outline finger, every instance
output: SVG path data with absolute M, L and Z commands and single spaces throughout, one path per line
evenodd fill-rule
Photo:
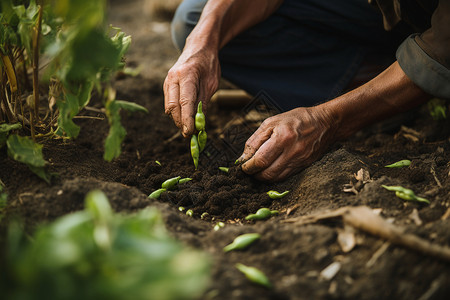
M 181 107 L 181 114 L 182 132 L 185 137 L 193 134 L 194 130 L 194 108 L 197 101 L 197 86 L 191 81 L 186 81 L 180 85 L 180 98 L 179 102 Z
M 255 178 L 259 180 L 264 181 L 273 182 L 280 181 L 288 177 L 292 172 L 293 171 L 291 167 L 287 166 L 288 159 L 284 153 L 283 153 L 267 168 L 262 171 L 255 174 L 254 175 Z
M 242 155 L 238 158 L 237 162 L 242 163 L 253 157 L 253 156 L 256 152 L 261 146 L 264 143 L 271 137 L 273 128 L 267 128 L 263 126 L 260 126 L 252 135 L 247 141 Z
M 181 119 L 181 108 L 179 102 L 179 85 L 180 84 L 176 83 L 175 84 L 171 84 L 166 86 L 165 88 L 166 92 L 165 103 L 165 113 L 171 115 L 174 122 L 177 127 L 181 129 L 182 124 Z
M 262 171 L 270 167 L 277 159 L 283 152 L 284 149 L 282 143 L 280 143 L 276 137 L 272 137 L 262 144 L 252 157 L 246 162 L 242 166 L 242 170 L 246 173 L 251 175 Z

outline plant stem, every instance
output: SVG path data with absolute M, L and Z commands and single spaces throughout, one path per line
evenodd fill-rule
M 33 72 L 33 85 L 34 107 L 34 115 L 37 122 L 39 119 L 39 84 L 38 80 L 39 72 L 39 46 L 42 18 L 42 6 L 39 6 L 37 26 L 34 27 L 33 42 L 33 66 L 32 64 Z M 30 122 L 33 123 L 33 121 Z

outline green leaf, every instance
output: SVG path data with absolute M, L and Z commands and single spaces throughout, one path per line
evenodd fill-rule
M 146 108 L 135 103 L 119 100 L 113 100 L 107 102 L 106 107 L 106 114 L 109 120 L 110 128 L 108 135 L 105 141 L 105 149 L 104 158 L 106 161 L 110 161 L 115 158 L 119 156 L 121 152 L 121 144 L 123 140 L 126 135 L 126 130 L 121 124 L 120 109 L 122 108 L 126 110 L 134 112 L 135 111 L 148 112 Z
M 77 137 L 81 128 L 75 124 L 72 119 L 79 111 L 79 107 L 78 103 L 79 103 L 78 97 L 70 93 L 66 93 L 64 101 L 57 101 L 57 105 L 59 109 L 58 124 L 58 128 L 55 133 L 61 136 L 65 134 L 69 137 Z
M 102 191 L 95 191 L 86 197 L 87 207 L 83 210 L 63 216 L 38 228 L 31 238 L 25 239 L 21 225 L 13 222 L 8 229 L 8 239 L 5 250 L 6 256 L 1 272 L 0 289 L 7 299 L 163 299 L 167 300 L 184 299 L 199 299 L 209 285 L 209 257 L 200 251 L 191 250 L 173 239 L 166 230 L 160 214 L 155 208 L 147 208 L 135 214 L 117 214 L 111 211 L 108 224 L 102 224 L 97 217 L 93 216 L 92 209 L 101 214 L 109 204 Z M 98 245 L 99 228 L 108 230 L 110 241 L 110 248 L 104 248 Z
M 30 170 L 50 184 L 50 175 L 46 172 L 45 168 L 46 162 L 43 157 L 42 150 L 43 146 L 34 142 L 28 137 L 23 137 L 16 135 L 10 135 L 7 140 L 8 154 L 10 157 L 19 162 L 26 164 L 30 169 Z
M 435 121 L 443 120 L 447 118 L 446 111 L 446 101 L 441 99 L 436 98 L 432 98 L 427 104 L 430 114 Z
M 115 100 L 116 103 L 119 107 L 131 112 L 141 112 L 148 113 L 148 110 L 144 107 L 140 105 L 135 103 L 122 100 Z
M 21 129 L 22 127 L 20 123 L 16 123 L 14 124 L 0 124 L 0 148 L 2 148 L 6 143 L 6 141 L 10 131 L 15 130 Z
M 105 141 L 105 149 L 104 158 L 106 161 L 110 161 L 115 158 L 119 156 L 121 152 L 121 144 L 123 140 L 126 135 L 126 129 L 121 125 L 120 110 L 121 106 L 117 104 L 117 101 L 108 101 L 106 105 L 106 112 L 110 126 L 110 129 L 107 137 Z

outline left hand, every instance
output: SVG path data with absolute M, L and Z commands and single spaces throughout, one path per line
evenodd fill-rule
M 289 176 L 300 171 L 321 157 L 328 148 L 335 140 L 332 125 L 333 121 L 330 114 L 320 106 L 309 108 L 298 108 L 266 119 L 250 138 L 247 140 L 243 154 L 239 159 L 239 162 L 244 162 L 241 169 L 248 174 L 253 175 L 258 179 L 266 181 L 279 181 L 285 179 Z

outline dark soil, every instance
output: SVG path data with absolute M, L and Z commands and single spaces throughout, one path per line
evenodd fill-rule
M 142 1 L 111 2 L 110 22 L 133 36 L 133 43 L 127 59 L 129 66 L 142 66 L 142 73 L 136 77 L 122 76 L 114 82 L 119 98 L 139 103 L 148 109 L 149 113 L 123 114 L 123 122 L 128 134 L 124 142 L 122 155 L 110 164 L 103 160 L 103 142 L 108 130 L 108 122 L 94 119 L 76 119 L 82 129 L 79 137 L 72 141 L 53 140 L 45 142 L 44 155 L 49 162 L 49 170 L 58 174 L 49 185 L 39 179 L 24 166 L 8 158 L 4 149 L 0 150 L 0 178 L 8 189 L 9 201 L 1 228 L 3 241 L 5 225 L 9 219 L 20 215 L 30 232 L 39 224 L 83 208 L 84 197 L 88 191 L 97 188 L 104 190 L 116 211 L 134 211 L 153 204 L 162 211 L 168 228 L 173 235 L 188 245 L 204 250 L 213 257 L 212 284 L 204 299 L 448 299 L 450 292 L 450 265 L 435 258 L 425 256 L 414 251 L 391 245 L 373 264 L 367 264 L 385 242 L 362 232 L 356 232 L 357 246 L 347 254 L 340 247 L 336 237 L 345 228 L 339 220 L 317 223 L 303 226 L 282 222 L 287 218 L 348 206 L 364 205 L 381 209 L 381 215 L 397 226 L 437 244 L 450 246 L 450 218 L 443 218 L 450 205 L 450 121 L 433 122 L 425 107 L 393 120 L 366 129 L 342 144 L 336 145 L 321 159 L 299 174 L 282 183 L 271 184 L 261 183 L 246 175 L 234 164 L 246 140 L 261 122 L 260 117 L 272 114 L 263 98 L 257 98 L 248 106 L 233 110 L 214 103 L 208 115 L 207 126 L 209 142 L 201 157 L 198 171 L 194 171 L 188 141 L 177 135 L 177 129 L 163 111 L 162 83 L 167 71 L 179 55 L 170 42 L 169 22 L 154 21 L 144 13 Z M 234 266 L 238 262 L 257 267 L 267 274 L 274 286 L 272 291 L 249 283 Z M 244 251 L 225 253 L 221 249 L 241 233 L 258 232 L 263 236 L 255 245 Z M 403 186 L 430 200 L 430 205 L 403 201 L 381 187 L 382 184 Z M 174 176 L 190 177 L 194 179 L 161 196 L 158 202 L 146 197 L 166 180 Z M 245 221 L 244 217 L 262 207 L 280 210 L 280 215 L 265 221 Z M 328 280 L 321 277 L 319 273 L 333 262 L 339 262 L 341 267 L 336 276 Z M 265 193 L 271 189 L 292 191 L 282 200 L 271 200 Z M 389 169 L 383 166 L 402 159 L 409 159 L 413 162 L 409 168 Z M 364 184 L 356 181 L 354 174 L 362 168 L 369 172 L 372 180 Z M 344 185 L 352 182 L 359 193 L 344 193 Z M 194 211 L 193 219 L 178 210 L 179 205 Z M 224 221 L 227 225 L 219 231 L 212 230 L 217 221 Z M 417 140 L 411 139 L 411 133 L 401 125 L 418 132 Z M 219 166 L 231 167 L 228 174 L 218 170 Z M 84 115 L 103 116 L 85 110 Z M 417 210 L 420 222 L 413 216 Z M 207 217 L 199 218 L 206 211 Z

